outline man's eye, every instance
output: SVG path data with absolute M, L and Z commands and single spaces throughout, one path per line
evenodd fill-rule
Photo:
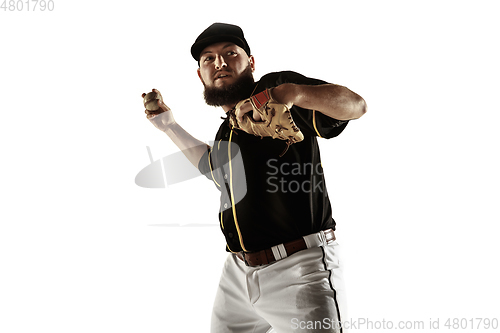
M 234 51 L 230 51 L 229 50 L 228 55 L 233 55 L 237 53 Z
M 214 58 L 210 56 L 206 57 L 205 57 L 204 61 L 206 62 L 211 60 Z

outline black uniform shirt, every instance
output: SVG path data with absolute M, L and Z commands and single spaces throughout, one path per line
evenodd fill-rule
M 208 150 L 199 162 L 199 170 L 211 180 L 221 192 L 221 207 L 219 215 L 220 224 L 227 243 L 226 249 L 231 252 L 248 251 L 257 251 L 300 238 L 302 236 L 330 228 L 336 228 L 327 191 L 316 137 L 331 138 L 341 134 L 349 121 L 339 121 L 316 111 L 293 106 L 291 110 L 292 118 L 305 137 L 303 141 L 291 145 L 283 157 L 278 157 L 287 147 L 286 141 L 267 137 L 261 138 L 236 129 L 231 131 L 228 119 L 223 122 L 218 131 L 212 149 Z M 269 73 L 259 80 L 254 94 L 284 83 L 292 83 L 310 85 L 326 84 L 326 82 L 309 78 L 294 72 L 286 72 Z

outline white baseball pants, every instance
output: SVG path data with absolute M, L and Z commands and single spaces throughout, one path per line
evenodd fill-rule
M 335 241 L 330 241 L 327 245 L 324 234 L 320 233 L 304 236 L 308 248 L 270 264 L 257 267 L 249 267 L 234 254 L 229 254 L 224 266 L 214 304 L 211 323 L 211 333 L 240 333 L 339 332 L 343 332 L 340 324 L 345 316 L 345 293 L 339 261 L 339 244 Z

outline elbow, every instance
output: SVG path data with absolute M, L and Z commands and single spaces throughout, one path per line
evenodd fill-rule
M 367 111 L 367 105 L 364 99 L 360 97 L 359 97 L 358 101 L 356 101 L 354 106 L 353 107 L 353 117 L 350 119 L 357 119 L 364 115 Z
M 349 106 L 348 106 L 342 110 L 344 111 L 334 114 L 336 115 L 332 115 L 332 117 L 338 120 L 351 120 L 358 119 L 364 115 L 367 111 L 367 105 L 363 98 L 359 97 L 356 101 L 352 101 Z
M 366 101 L 362 98 L 361 97 L 360 108 L 360 117 L 366 113 L 367 111 L 367 105 Z

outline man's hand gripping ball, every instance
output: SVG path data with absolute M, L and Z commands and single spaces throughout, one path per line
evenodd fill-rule
M 153 89 L 151 92 L 142 94 L 144 106 L 146 108 L 145 112 L 147 116 L 151 123 L 160 130 L 164 131 L 171 125 L 175 122 L 171 109 L 167 105 L 163 103 L 163 99 L 161 94 L 157 89 Z

